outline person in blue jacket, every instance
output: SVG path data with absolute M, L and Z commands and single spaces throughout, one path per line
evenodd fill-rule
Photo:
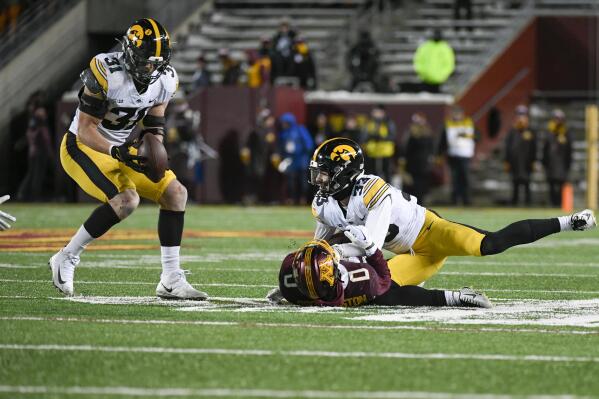
M 286 200 L 291 203 L 300 204 L 306 202 L 307 183 L 308 179 L 307 174 L 310 157 L 314 148 L 314 142 L 310 134 L 304 125 L 298 124 L 294 115 L 288 112 L 283 114 L 279 119 L 281 130 L 279 136 L 279 149 L 282 159 L 278 169 L 286 176 L 287 187 L 286 188 Z

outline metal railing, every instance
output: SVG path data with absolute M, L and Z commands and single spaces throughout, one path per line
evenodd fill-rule
M 83 0 L 48 0 L 34 2 L 19 15 L 15 29 L 8 28 L 0 37 L 0 69 L 10 61 L 13 57 L 30 44 L 32 39 L 36 37 L 55 22 L 68 10 L 72 8 Z

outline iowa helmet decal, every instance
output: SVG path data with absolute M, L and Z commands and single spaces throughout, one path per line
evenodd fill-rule
M 164 27 L 152 18 L 144 18 L 134 22 L 127 30 L 122 42 L 126 68 L 134 80 L 144 85 L 150 84 L 156 81 L 169 65 L 171 54 L 171 47 L 170 36 Z
M 362 150 L 358 144 L 348 138 L 336 137 L 323 142 L 315 151 L 311 160 L 309 168 L 310 172 L 310 184 L 318 187 L 321 195 L 334 195 L 353 186 L 354 182 L 364 172 L 364 158 Z M 319 173 L 324 173 L 328 175 L 328 181 L 324 184 L 316 180 Z

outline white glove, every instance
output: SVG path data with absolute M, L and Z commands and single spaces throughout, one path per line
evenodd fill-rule
M 376 252 L 377 248 L 373 242 L 369 235 L 368 229 L 364 226 L 348 225 L 344 233 L 347 238 L 355 245 L 363 249 L 364 249 L 366 256 L 371 256 Z
M 266 298 L 270 304 L 275 305 L 279 305 L 283 304 L 284 300 L 284 298 L 279 288 L 274 288 L 268 292 Z
M 4 212 L 0 211 L 0 231 L 8 230 L 11 226 L 9 222 L 15 222 L 16 218 L 9 214 Z M 7 201 L 10 197 L 9 195 L 5 195 L 1 197 L 0 198 L 0 204 L 1 204 Z

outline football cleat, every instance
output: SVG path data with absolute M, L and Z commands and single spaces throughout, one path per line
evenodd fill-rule
M 61 250 L 52 256 L 47 264 L 52 272 L 52 278 L 54 286 L 63 293 L 68 296 L 73 296 L 74 292 L 73 284 L 75 267 L 79 264 L 80 260 L 79 256 L 76 256 L 61 249 Z
M 164 299 L 179 299 L 200 300 L 204 300 L 208 299 L 208 295 L 205 293 L 197 290 L 190 285 L 187 281 L 183 270 L 179 270 L 179 271 L 172 273 L 168 276 L 162 276 L 160 281 L 157 286 L 156 291 L 157 296 Z
M 472 307 L 491 308 L 492 304 L 486 296 L 485 294 L 477 292 L 472 289 L 468 287 L 464 287 L 459 290 L 459 299 L 462 306 L 468 307 Z
M 570 220 L 570 224 L 573 230 L 577 231 L 581 231 L 588 230 L 594 228 L 597 224 L 595 216 L 593 211 L 589 209 L 585 209 L 585 210 L 572 214 Z

